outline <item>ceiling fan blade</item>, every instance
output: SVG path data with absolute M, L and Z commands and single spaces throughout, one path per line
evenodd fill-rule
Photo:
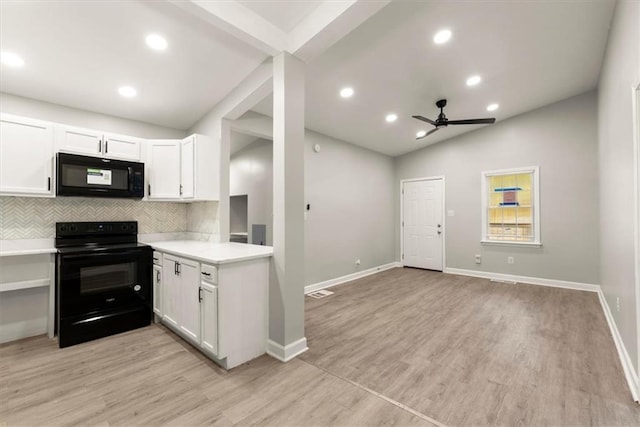
M 419 137 L 416 138 L 416 140 L 422 139 L 437 131 L 441 129 L 440 127 L 436 127 L 427 133 L 423 136 Z
M 485 118 L 481 119 L 477 119 L 455 120 L 450 120 L 446 123 L 449 125 L 459 125 L 472 124 L 470 125 L 477 124 L 491 124 L 495 123 L 496 119 L 494 118 Z
M 432 120 L 422 116 L 418 115 L 414 115 L 413 118 L 426 122 L 435 126 L 436 125 L 435 121 Z

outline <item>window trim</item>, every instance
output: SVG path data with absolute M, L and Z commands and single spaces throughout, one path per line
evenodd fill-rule
M 481 172 L 481 214 L 482 222 L 480 243 L 488 245 L 513 246 L 529 246 L 538 247 L 542 246 L 540 230 L 540 196 L 539 173 L 539 166 L 524 167 L 505 169 L 486 171 Z M 492 240 L 487 238 L 488 232 L 488 205 L 487 180 L 489 176 L 516 174 L 518 173 L 533 173 L 533 188 L 532 192 L 533 200 L 533 222 L 534 240 L 529 242 L 523 242 L 504 240 Z

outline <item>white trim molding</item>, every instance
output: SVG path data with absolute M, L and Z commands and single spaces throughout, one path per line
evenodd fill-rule
M 593 292 L 600 292 L 600 287 L 599 285 L 568 281 L 522 276 L 473 270 L 453 268 L 446 267 L 444 272 L 448 274 L 453 274 L 467 276 L 490 279 L 493 280 L 528 284 L 552 287 Z
M 300 355 L 308 350 L 306 337 L 304 337 L 285 346 L 282 345 L 270 339 L 268 340 L 267 345 L 267 354 L 282 362 L 287 362 Z
M 394 262 L 371 268 L 358 272 L 316 283 L 305 286 L 304 291 L 305 294 L 328 288 L 348 282 L 393 268 L 402 267 L 401 262 Z
M 635 231 L 634 246 L 636 263 L 635 264 L 635 274 L 636 316 L 637 356 L 637 365 L 640 370 L 640 79 L 633 89 L 633 103 L 632 107 L 634 130 L 634 172 L 635 178 L 634 189 Z
M 530 166 L 525 167 L 486 171 L 481 172 L 481 201 L 482 209 L 481 213 L 482 225 L 481 239 L 480 240 L 482 244 L 507 244 L 516 246 L 541 246 L 540 207 L 540 199 L 539 166 Z M 492 176 L 519 174 L 526 174 L 524 173 L 532 174 L 532 186 L 531 193 L 533 213 L 533 241 L 525 242 L 514 240 L 498 240 L 489 238 L 489 230 L 488 217 L 489 199 L 487 179 Z
M 626 379 L 634 401 L 639 403 L 640 387 L 640 380 L 635 370 L 631 359 L 627 351 L 609 307 L 603 292 L 599 289 L 597 293 L 606 319 L 622 365 L 624 373 Z

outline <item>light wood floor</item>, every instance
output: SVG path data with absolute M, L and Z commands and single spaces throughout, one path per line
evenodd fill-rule
M 492 283 L 487 280 L 407 268 L 390 270 L 334 289 L 335 295 L 318 300 L 306 299 L 306 334 L 310 350 L 301 359 L 336 375 L 367 387 L 447 425 L 467 426 L 472 425 L 528 425 L 573 426 L 600 425 L 640 426 L 640 407 L 632 401 L 609 329 L 595 293 L 526 285 Z
M 0 346 L 0 424 L 17 425 L 291 425 L 416 425 L 423 426 L 442 425 L 537 425 L 560 426 L 605 425 L 640 426 L 640 409 L 631 400 L 608 328 L 595 294 L 534 286 L 494 284 L 484 280 L 411 269 L 394 269 L 331 289 L 337 293 L 322 300 L 306 299 L 306 333 L 311 350 L 286 365 L 265 356 L 226 373 L 162 326 L 154 326 L 63 349 L 43 336 Z

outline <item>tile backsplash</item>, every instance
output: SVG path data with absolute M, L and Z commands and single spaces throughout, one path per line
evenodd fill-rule
M 144 202 L 132 200 L 114 199 L 80 198 L 38 198 L 16 197 L 0 197 L 0 240 L 51 238 L 55 237 L 55 223 L 66 221 L 138 221 L 140 234 L 176 232 L 188 231 L 187 220 L 188 204 L 163 202 Z M 215 221 L 215 217 L 207 221 L 203 216 L 198 223 L 203 230 L 192 230 L 204 232 L 210 227 L 209 221 Z M 213 210 L 207 209 L 208 213 Z

